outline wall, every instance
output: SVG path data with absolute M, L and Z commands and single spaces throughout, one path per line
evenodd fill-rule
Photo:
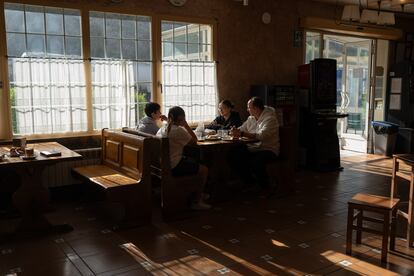
M 119 4 L 115 4 L 108 0 L 91 0 L 87 1 L 75 0 L 57 0 L 53 1 L 28 0 L 16 2 L 34 3 L 46 5 L 64 6 L 78 8 L 87 8 L 111 11 L 157 14 L 213 19 L 217 19 L 217 36 L 218 84 L 220 99 L 228 98 L 236 103 L 236 107 L 244 116 L 248 115 L 245 110 L 246 102 L 249 97 L 249 85 L 262 83 L 285 84 L 296 84 L 296 67 L 302 63 L 303 57 L 303 48 L 293 48 L 293 33 L 298 25 L 299 16 L 315 16 L 333 19 L 342 10 L 322 3 L 317 3 L 307 0 L 291 0 L 287 1 L 265 0 L 250 0 L 248 6 L 243 6 L 241 2 L 230 0 L 189 0 L 185 6 L 179 8 L 174 7 L 165 0 L 124 0 Z M 272 17 L 271 23 L 266 25 L 261 22 L 262 12 L 269 12 Z
M 142 0 L 138 1 L 126 0 L 119 4 L 112 3 L 108 0 L 82 1 L 78 0 L 54 1 L 27 0 L 18 2 L 78 8 L 87 8 L 112 11 L 157 14 L 213 19 L 217 19 L 218 65 L 218 84 L 220 99 L 228 98 L 235 102 L 237 107 L 241 112 L 243 116 L 247 115 L 245 106 L 248 98 L 250 85 L 263 83 L 286 84 L 294 84 L 296 80 L 296 68 L 302 61 L 302 48 L 293 48 L 293 31 L 298 25 L 299 16 L 313 11 L 316 16 L 325 14 L 324 9 L 331 15 L 332 8 L 319 3 L 311 4 L 307 1 L 298 1 L 250 0 L 248 6 L 243 6 L 241 2 L 230 0 L 189 0 L 185 6 L 179 8 L 174 7 L 165 0 Z M 269 12 L 272 17 L 271 23 L 266 25 L 261 22 L 262 12 Z

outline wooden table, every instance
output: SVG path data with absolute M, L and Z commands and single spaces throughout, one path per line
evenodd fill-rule
M 404 217 L 407 221 L 407 240 L 408 246 L 413 246 L 414 238 L 414 198 L 413 200 L 414 194 L 414 154 L 394 154 L 393 157 L 393 170 L 392 175 L 391 194 L 391 198 L 397 196 L 398 186 L 398 180 L 402 178 L 409 181 L 409 186 L 408 213 L 398 210 L 398 215 Z M 405 174 L 401 172 L 400 164 L 403 164 L 409 168 L 409 174 Z
M 209 169 L 209 184 L 207 188 L 208 191 L 211 195 L 212 199 L 216 201 L 227 200 L 228 198 L 227 194 L 232 194 L 231 188 L 229 183 L 237 178 L 233 173 L 229 166 L 228 160 L 227 159 L 231 150 L 238 146 L 245 144 L 252 144 L 260 141 L 256 139 L 243 138 L 241 139 L 222 140 L 224 139 L 198 141 L 195 150 L 198 150 L 200 154 L 200 159 L 208 165 Z
M 49 201 L 49 193 L 48 189 L 42 185 L 42 173 L 45 167 L 52 164 L 63 161 L 81 159 L 82 156 L 71 150 L 55 142 L 49 142 L 47 143 L 39 143 L 26 145 L 29 147 L 33 147 L 35 152 L 36 158 L 32 160 L 23 160 L 19 157 L 7 157 L 2 161 L 0 161 L 0 171 L 11 170 L 17 172 L 20 176 L 21 184 L 17 190 L 13 195 L 13 202 L 16 208 L 20 211 L 22 218 L 14 233 L 2 237 L 5 239 L 10 239 L 10 236 L 18 235 L 29 236 L 39 234 L 44 234 L 61 232 L 73 230 L 72 226 L 66 225 L 52 225 L 43 215 Z M 52 150 L 61 152 L 61 156 L 53 157 L 46 157 L 40 154 L 41 151 L 54 151 Z M 4 146 L 0 148 L 0 154 L 9 154 L 11 146 Z

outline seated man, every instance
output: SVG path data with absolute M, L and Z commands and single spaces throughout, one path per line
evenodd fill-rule
M 253 97 L 248 101 L 247 108 L 250 115 L 240 128 L 232 128 L 231 135 L 235 137 L 245 137 L 259 140 L 259 142 L 248 146 L 247 151 L 245 150 L 238 154 L 244 155 L 239 157 L 239 162 L 236 161 L 238 167 L 237 169 L 242 175 L 244 179 L 251 179 L 251 172 L 255 175 L 259 184 L 260 184 L 267 194 L 272 193 L 266 170 L 266 164 L 277 159 L 280 150 L 279 135 L 279 125 L 275 111 L 273 107 L 264 106 L 263 101 L 257 97 Z
M 160 110 L 160 106 L 158 103 L 152 102 L 148 102 L 150 103 L 147 103 L 144 110 L 146 115 L 145 117 L 141 119 L 137 127 L 137 130 L 146 133 L 154 135 L 158 132 L 159 128 L 158 123 L 160 121 L 166 121 L 167 117 L 161 114 Z

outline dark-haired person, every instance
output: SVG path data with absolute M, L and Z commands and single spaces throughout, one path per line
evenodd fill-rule
M 238 127 L 242 125 L 242 122 L 239 113 L 235 111 L 233 111 L 234 105 L 231 101 L 227 100 L 224 100 L 219 103 L 218 111 L 219 110 L 220 115 L 216 117 L 213 121 L 207 128 L 215 130 L 224 129 L 224 130 L 228 130 L 232 127 Z
M 270 188 L 268 176 L 266 170 L 266 164 L 277 159 L 280 150 L 279 135 L 279 123 L 274 108 L 266 106 L 264 106 L 263 101 L 257 97 L 252 97 L 247 104 L 247 109 L 250 115 L 240 128 L 232 128 L 230 134 L 235 137 L 243 137 L 256 139 L 260 142 L 247 146 L 248 150 L 243 153 L 243 157 L 238 156 L 237 158 L 244 161 L 242 162 L 237 162 L 240 167 L 238 169 L 242 176 L 248 179 L 251 178 L 251 172 L 256 178 L 258 183 L 264 190 L 267 195 L 272 195 L 274 186 Z
M 198 186 L 198 189 L 195 200 L 191 206 L 192 209 L 197 210 L 206 210 L 212 207 L 204 201 L 205 194 L 203 194 L 204 188 L 207 181 L 208 173 L 208 168 L 204 165 L 200 164 L 194 159 L 183 155 L 184 146 L 188 144 L 197 144 L 197 138 L 195 134 L 189 126 L 185 118 L 185 111 L 180 107 L 176 106 L 169 109 L 168 116 L 168 124 L 157 131 L 157 136 L 162 137 L 168 137 L 169 141 L 170 160 L 171 166 L 171 172 L 173 176 L 181 176 L 199 174 L 202 179 L 202 183 L 193 183 Z
M 146 115 L 145 117 L 141 119 L 136 129 L 142 132 L 154 135 L 158 132 L 159 128 L 158 123 L 161 121 L 166 121 L 167 117 L 161 114 L 160 108 L 161 108 L 159 104 L 154 102 L 149 102 L 151 103 L 147 103 L 144 110 Z

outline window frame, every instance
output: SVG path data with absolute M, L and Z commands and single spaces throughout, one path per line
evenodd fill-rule
M 145 16 L 150 17 L 151 27 L 151 43 L 150 47 L 152 52 L 152 97 L 153 101 L 159 103 L 162 107 L 162 54 L 161 21 L 176 21 L 194 24 L 203 24 L 211 26 L 211 54 L 213 62 L 218 62 L 217 23 L 217 19 L 213 18 L 203 18 L 169 15 L 152 12 L 146 12 L 142 10 L 131 10 L 126 7 L 116 6 L 105 6 L 98 4 L 93 4 L 85 5 L 74 3 L 45 3 L 29 0 L 20 2 L 10 1 L 6 1 L 7 3 L 18 4 L 34 5 L 53 8 L 64 8 L 78 10 L 81 16 L 82 52 L 86 87 L 85 88 L 85 95 L 87 119 L 87 131 L 46 134 L 39 134 L 25 135 L 29 139 L 55 138 L 64 137 L 78 137 L 90 135 L 98 135 L 101 130 L 93 130 L 92 70 L 91 61 L 90 34 L 89 13 L 94 11 L 99 12 L 118 13 L 122 15 Z M 0 43 L 0 90 L 2 94 L 0 96 L 0 111 L 2 115 L 0 118 L 0 140 L 10 140 L 13 136 L 11 111 L 9 78 L 7 47 L 6 43 Z M 5 23 L 5 1 L 0 2 L 0 38 L 5 42 L 7 41 Z

